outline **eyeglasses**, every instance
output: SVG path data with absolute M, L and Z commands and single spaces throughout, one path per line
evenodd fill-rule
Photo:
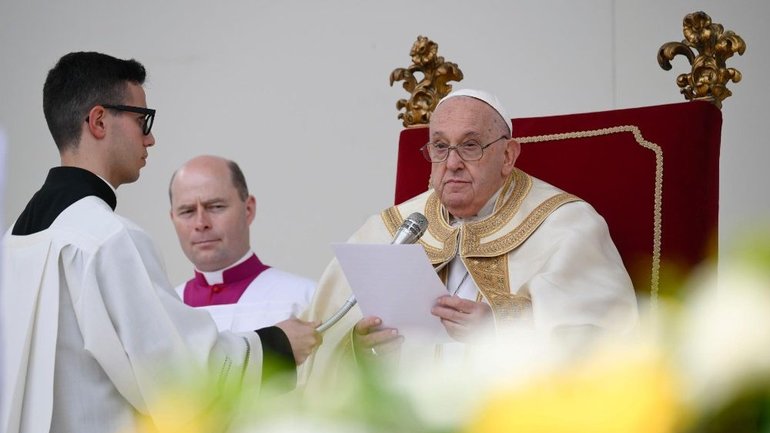
M 152 128 L 154 122 L 154 118 L 156 110 L 147 108 L 123 105 L 100 104 L 105 108 L 120 111 L 131 112 L 145 115 L 143 118 L 142 130 L 144 135 L 149 135 Z M 86 123 L 87 121 L 88 123 L 90 115 L 85 118 Z
M 127 112 L 142 114 L 144 115 L 143 120 L 142 130 L 144 135 L 149 135 L 151 131 L 154 121 L 156 110 L 142 107 L 130 106 L 125 105 L 121 105 L 101 104 L 104 108 Z
M 464 161 L 475 161 L 482 158 L 484 149 L 498 141 L 508 137 L 502 136 L 493 141 L 484 145 L 472 142 L 468 142 L 453 146 L 443 143 L 435 143 L 429 142 L 419 149 L 426 160 L 433 163 L 438 163 L 447 160 L 451 150 L 455 150 L 460 158 Z

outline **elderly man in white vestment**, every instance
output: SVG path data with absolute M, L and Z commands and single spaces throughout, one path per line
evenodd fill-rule
M 262 378 L 265 355 L 289 360 L 291 373 L 319 341 L 314 324 L 292 320 L 256 332 L 220 333 L 207 313 L 185 306 L 173 291 L 151 239 L 138 226 L 114 213 L 117 187 L 137 180 L 155 140 L 151 131 L 156 110 L 147 108 L 143 84 L 146 73 L 141 63 L 92 52 L 65 54 L 48 74 L 42 95 L 45 117 L 60 154 L 61 166 L 52 168 L 42 186 L 3 239 L 4 272 L 0 296 L 2 339 L 2 390 L 0 412 L 0 431 L 7 433 L 95 433 L 134 432 L 147 425 L 162 431 L 188 431 L 197 418 L 218 403 L 219 394 L 249 385 L 248 391 L 257 391 Z M 168 413 L 169 386 L 177 381 L 211 383 L 206 392 L 190 397 L 184 411 Z
M 298 316 L 307 309 L 316 285 L 314 281 L 264 264 L 250 247 L 250 226 L 256 215 L 256 199 L 249 192 L 242 170 L 234 161 L 210 155 L 202 155 L 189 160 L 173 174 L 169 187 L 170 215 L 183 251 L 195 267 L 194 277 L 175 289 L 186 304 L 206 310 L 212 315 L 220 330 L 240 331 L 269 326 L 286 319 Z
M 637 303 L 631 282 L 602 217 L 587 203 L 515 168 L 521 146 L 513 137 L 510 119 L 496 97 L 488 93 L 474 90 L 458 90 L 441 100 L 429 121 L 429 142 L 421 150 L 425 158 L 432 162 L 429 191 L 370 218 L 349 240 L 355 243 L 389 243 L 406 216 L 414 212 L 422 212 L 429 221 L 428 230 L 420 241 L 447 288 L 447 292 L 426 315 L 433 314 L 455 342 L 424 349 L 433 362 L 462 354 L 463 345 L 504 326 L 531 330 L 534 335 L 550 335 L 589 330 L 625 332 L 634 328 L 638 319 Z M 324 343 L 303 367 L 302 373 L 308 392 L 324 391 L 338 379 L 338 373 L 363 359 L 387 359 L 408 349 L 399 332 L 377 317 L 363 317 L 359 308 L 355 307 L 324 334 Z M 337 262 L 333 261 L 322 276 L 309 313 L 311 319 L 324 320 L 336 312 L 351 292 Z

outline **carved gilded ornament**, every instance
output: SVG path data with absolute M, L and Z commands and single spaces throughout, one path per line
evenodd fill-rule
M 406 68 L 397 68 L 390 73 L 390 85 L 397 81 L 404 81 L 403 88 L 410 93 L 410 98 L 398 100 L 396 106 L 398 110 L 405 110 L 398 115 L 405 127 L 424 124 L 428 124 L 432 112 L 435 108 L 439 100 L 451 92 L 452 88 L 448 81 L 459 81 L 463 79 L 463 73 L 456 64 L 451 62 L 446 62 L 442 56 L 438 56 L 438 45 L 426 37 L 419 35 L 410 52 L 413 64 Z M 419 82 L 415 74 L 422 74 L 422 78 Z
M 683 21 L 683 32 L 685 39 L 681 42 L 669 42 L 662 45 L 658 53 L 658 63 L 665 71 L 672 68 L 670 61 L 677 55 L 684 55 L 692 66 L 692 71 L 686 74 L 682 74 L 677 77 L 677 84 L 687 100 L 708 100 L 721 109 L 723 100 L 733 94 L 725 85 L 730 81 L 737 83 L 741 80 L 742 76 L 738 70 L 726 67 L 726 60 L 736 53 L 743 55 L 747 46 L 743 39 L 732 31 L 725 31 L 721 24 L 712 23 L 711 17 L 703 12 L 696 12 L 687 15 Z M 697 50 L 697 56 L 693 50 Z

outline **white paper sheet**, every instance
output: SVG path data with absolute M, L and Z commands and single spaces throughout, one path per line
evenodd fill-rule
M 333 249 L 364 316 L 379 316 L 383 321 L 383 327 L 397 328 L 406 340 L 419 340 L 425 343 L 438 343 L 450 341 L 448 334 L 438 318 L 429 313 L 437 298 L 447 294 L 446 289 L 438 277 L 421 246 L 416 244 L 399 245 L 377 244 L 332 244 Z

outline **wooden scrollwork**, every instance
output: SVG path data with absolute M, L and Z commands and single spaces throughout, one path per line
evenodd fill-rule
M 746 49 L 746 45 L 743 39 L 732 31 L 725 31 L 721 24 L 713 23 L 711 17 L 701 11 L 688 14 L 683 21 L 683 31 L 685 39 L 681 42 L 669 42 L 662 45 L 658 53 L 658 63 L 665 71 L 672 68 L 670 61 L 677 55 L 684 55 L 692 66 L 692 72 L 685 74 L 680 74 L 676 80 L 681 92 L 687 100 L 708 100 L 721 109 L 723 100 L 733 94 L 725 85 L 730 81 L 736 83 L 740 81 L 742 76 L 738 70 L 726 67 L 726 60 L 736 53 L 743 55 Z M 693 50 L 697 50 L 697 56 Z
M 463 73 L 455 63 L 445 61 L 443 57 L 438 55 L 438 44 L 423 36 L 418 36 L 411 49 L 410 54 L 413 64 L 406 68 L 397 68 L 390 73 L 390 85 L 397 81 L 404 81 L 403 88 L 411 94 L 409 99 L 399 99 L 396 104 L 398 110 L 405 110 L 398 115 L 405 127 L 423 124 L 428 124 L 431 115 L 439 100 L 451 92 L 452 88 L 448 81 L 459 81 L 463 79 Z M 423 77 L 419 82 L 416 77 L 416 73 L 421 73 Z

